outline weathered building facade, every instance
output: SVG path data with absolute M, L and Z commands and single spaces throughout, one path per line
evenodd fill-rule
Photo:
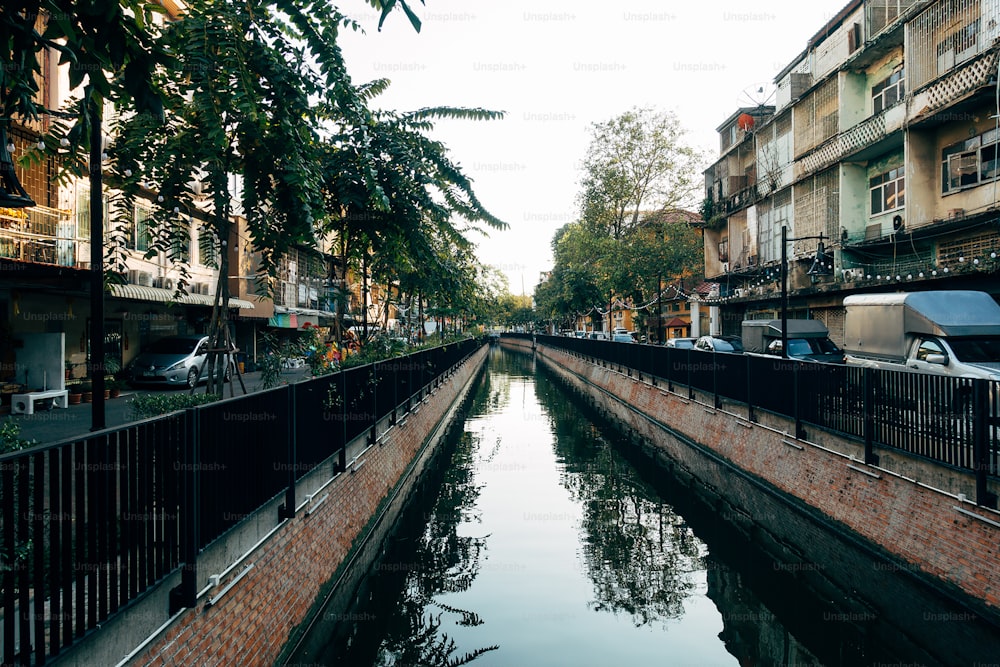
M 743 317 L 774 317 L 780 313 L 781 229 L 787 228 L 788 317 L 811 317 L 825 321 L 835 340 L 842 335 L 842 300 L 848 293 L 932 289 L 978 289 L 998 294 L 998 175 L 996 148 L 1000 137 L 1000 106 L 997 101 L 999 0 L 853 0 L 806 42 L 805 50 L 775 78 L 774 95 L 759 106 L 740 108 L 720 126 L 720 157 L 706 172 L 706 275 L 719 284 L 723 332 L 736 333 Z M 820 241 L 825 252 L 817 258 Z

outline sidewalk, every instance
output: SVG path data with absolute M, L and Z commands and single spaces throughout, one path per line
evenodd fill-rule
M 76 437 L 83 437 L 90 433 L 92 421 L 92 403 L 82 403 L 77 405 L 70 405 L 66 409 L 54 408 L 48 411 L 37 412 L 31 415 L 1 415 L 0 420 L 11 420 L 20 425 L 20 437 L 29 441 L 34 440 L 36 445 L 53 443 Z M 105 426 L 109 428 L 132 422 L 130 399 L 138 394 L 163 393 L 183 393 L 186 389 L 172 388 L 126 388 L 118 398 L 105 400 Z M 281 381 L 285 383 L 293 383 L 309 378 L 309 368 L 282 370 Z M 263 389 L 259 372 L 244 373 L 243 380 L 248 392 L 252 393 Z M 238 380 L 234 387 L 235 396 L 241 396 L 241 389 Z M 228 383 L 224 390 L 224 398 L 230 398 Z M 203 384 L 197 391 L 204 392 Z

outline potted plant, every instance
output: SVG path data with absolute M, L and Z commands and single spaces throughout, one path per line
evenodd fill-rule
M 107 354 L 104 359 L 105 384 L 104 397 L 106 399 L 120 395 L 120 386 L 117 382 L 116 378 L 121 369 L 121 364 L 117 357 Z
M 91 379 L 89 377 L 85 377 L 82 381 L 80 385 L 80 389 L 82 394 L 82 402 L 87 403 L 92 402 L 92 395 L 93 387 Z

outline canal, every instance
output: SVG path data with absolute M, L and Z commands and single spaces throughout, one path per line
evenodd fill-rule
M 527 354 L 493 348 L 488 367 L 466 408 L 464 426 L 456 429 L 407 509 L 382 556 L 358 591 L 356 607 L 323 627 L 325 648 L 309 662 L 323 665 L 427 667 L 468 664 L 496 667 L 622 665 L 961 665 L 980 667 L 1000 661 L 1000 637 L 995 626 L 913 582 L 910 577 L 831 536 L 829 549 L 838 566 L 869 573 L 870 590 L 857 590 L 857 582 L 837 582 L 835 567 L 778 561 L 744 518 L 720 514 L 698 498 L 697 492 L 670 475 L 594 414 Z

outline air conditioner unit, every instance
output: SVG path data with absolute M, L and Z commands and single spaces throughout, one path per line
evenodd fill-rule
M 723 262 L 722 265 L 722 271 L 726 273 L 730 272 L 730 267 L 729 262 Z
M 164 277 L 162 280 L 162 288 L 169 290 L 173 290 L 175 286 L 174 278 Z
M 127 278 L 129 283 L 149 287 L 153 286 L 153 277 L 151 273 L 143 271 L 135 270 L 128 270 Z

